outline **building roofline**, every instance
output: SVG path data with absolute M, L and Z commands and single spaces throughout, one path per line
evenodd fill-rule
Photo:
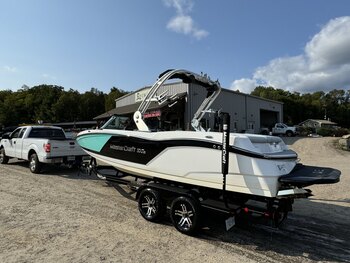
M 282 104 L 285 104 L 283 102 L 270 99 L 264 98 L 258 96 L 247 94 L 242 92 L 236 91 L 230 89 L 224 88 L 222 88 L 222 91 L 242 95 L 248 97 L 254 98 L 262 100 L 276 103 L 284 105 Z M 129 93 L 123 96 L 116 99 L 115 102 L 119 101 L 125 98 L 143 90 L 153 87 L 151 86 L 145 86 L 135 91 Z M 179 82 L 169 83 L 168 83 L 162 86 L 164 86 L 178 84 L 188 84 L 180 81 Z
M 308 119 L 298 124 L 299 125 L 301 125 L 307 122 L 308 121 L 312 121 L 325 124 L 334 124 L 336 125 L 337 123 L 332 121 L 320 119 Z
M 281 104 L 283 105 L 284 104 L 283 102 L 274 100 L 261 97 L 241 92 L 232 90 L 230 89 L 222 88 L 223 91 L 225 91 L 236 94 L 242 95 L 248 97 L 254 98 L 267 101 Z

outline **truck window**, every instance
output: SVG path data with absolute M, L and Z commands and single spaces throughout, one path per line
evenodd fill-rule
M 20 132 L 18 136 L 18 138 L 22 138 L 27 128 L 23 128 Z
M 66 139 L 64 132 L 60 129 L 39 128 L 33 128 L 30 133 L 28 137 L 29 138 L 36 138 L 53 139 Z
M 21 130 L 21 128 L 19 128 L 14 131 L 13 132 L 11 135 L 11 138 L 18 138 L 19 136 L 19 134 Z

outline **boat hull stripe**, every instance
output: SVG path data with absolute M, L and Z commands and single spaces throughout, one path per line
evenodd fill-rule
M 123 136 L 111 136 L 102 147 L 89 147 L 88 143 L 81 145 L 79 139 L 78 142 L 85 150 L 96 152 L 95 153 L 109 157 L 141 164 L 147 164 L 167 148 L 176 147 L 195 147 L 208 148 L 216 150 L 221 150 L 222 144 L 198 140 L 188 140 L 184 139 L 180 140 L 164 140 L 160 141 L 143 139 L 135 137 Z M 291 154 L 277 155 L 266 155 L 244 150 L 244 149 L 233 146 L 230 146 L 228 152 L 241 155 L 248 157 L 262 159 L 277 160 L 296 159 L 297 155 L 293 152 Z

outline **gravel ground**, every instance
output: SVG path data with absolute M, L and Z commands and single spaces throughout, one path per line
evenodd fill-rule
M 287 144 L 296 151 L 304 164 L 334 167 L 342 171 L 341 183 L 336 184 L 311 186 L 314 196 L 308 199 L 297 200 L 294 205 L 294 210 L 281 229 L 274 229 L 262 224 L 250 223 L 241 224 L 226 232 L 224 228 L 224 218 L 215 214 L 209 214 L 206 218 L 205 227 L 197 237 L 185 236 L 176 231 L 169 220 L 156 224 L 145 221 L 139 214 L 133 193 L 125 187 L 111 186 L 93 176 L 89 176 L 67 168 L 47 167 L 42 174 L 36 175 L 30 173 L 25 162 L 13 160 L 7 165 L 0 165 L 0 262 L 204 262 L 313 262 L 317 261 L 350 262 L 350 153 L 335 149 L 333 145 L 334 138 L 286 138 Z

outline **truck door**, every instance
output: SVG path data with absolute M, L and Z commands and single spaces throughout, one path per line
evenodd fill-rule
M 24 157 L 22 157 L 23 150 L 22 152 L 23 144 L 23 136 L 26 130 L 26 128 L 22 128 L 18 135 L 17 140 L 16 138 L 15 151 L 15 157 L 20 159 Z
M 17 129 L 13 131 L 10 135 L 10 138 L 5 140 L 4 143 L 4 147 L 6 155 L 11 157 L 15 157 L 15 149 L 17 141 L 18 136 L 22 128 L 17 128 Z
M 284 126 L 283 125 L 278 123 L 277 125 L 276 123 L 275 130 L 274 132 L 277 134 L 280 134 L 284 132 Z

